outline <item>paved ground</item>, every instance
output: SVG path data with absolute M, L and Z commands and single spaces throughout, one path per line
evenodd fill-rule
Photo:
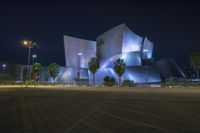
M 133 89 L 133 92 L 128 89 L 119 89 L 113 90 L 113 88 L 106 92 L 106 88 L 102 89 L 98 88 L 77 88 L 66 88 L 58 89 L 60 88 L 42 89 L 30 89 L 11 88 L 13 89 L 7 88 L 0 88 L 0 133 L 178 133 L 200 133 L 200 90 L 191 91 L 187 89 L 181 93 L 180 88 L 176 91 L 172 90 L 166 91 L 167 87 L 161 91 L 162 89 L 155 88 L 151 89 Z

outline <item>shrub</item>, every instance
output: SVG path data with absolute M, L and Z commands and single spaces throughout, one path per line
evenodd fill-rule
M 166 78 L 165 85 L 170 86 L 172 86 L 176 84 L 176 82 L 175 78 L 171 77 L 167 79 Z
M 103 85 L 111 87 L 117 84 L 116 83 L 116 82 L 114 77 L 105 76 L 104 78 L 104 82 Z
M 185 88 L 186 87 L 193 84 L 192 83 L 190 80 L 186 79 L 185 78 L 182 82 L 182 84 Z
M 135 82 L 133 80 L 129 80 L 127 79 L 123 81 L 123 86 L 133 87 L 136 86 Z

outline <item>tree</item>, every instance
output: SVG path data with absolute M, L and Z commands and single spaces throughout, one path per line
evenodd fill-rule
M 114 63 L 114 67 L 113 68 L 115 72 L 116 72 L 119 77 L 119 86 L 121 86 L 121 78 L 124 73 L 126 68 L 126 64 L 123 59 L 118 58 Z
M 55 78 L 58 76 L 59 70 L 59 66 L 55 63 L 53 63 L 48 66 L 48 70 L 50 75 L 53 79 L 53 82 L 55 82 Z
M 195 70 L 196 70 L 197 75 L 197 79 L 199 79 L 199 75 L 200 65 L 200 53 L 198 52 L 193 52 L 190 56 L 190 62 L 191 64 L 194 69 Z
M 95 83 L 95 74 L 100 67 L 100 64 L 98 58 L 94 57 L 90 58 L 90 59 L 88 63 L 89 70 L 93 75 L 93 86 Z
M 36 86 L 36 81 L 38 80 L 39 76 L 40 75 L 42 71 L 42 67 L 40 63 L 37 62 L 33 64 L 32 69 L 32 77 L 35 83 Z
M 116 82 L 114 77 L 105 76 L 103 80 L 104 80 L 103 86 L 104 85 L 110 87 L 114 86 L 115 84 L 116 86 Z
M 125 79 L 122 84 L 124 86 L 132 87 L 136 86 L 135 82 L 133 80 Z

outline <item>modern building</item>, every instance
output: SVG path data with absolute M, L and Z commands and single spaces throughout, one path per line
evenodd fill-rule
M 99 56 L 98 57 L 100 60 L 100 68 L 97 72 L 95 78 L 96 76 L 96 83 L 102 85 L 104 76 L 112 76 L 118 79 L 118 77 L 113 69 L 114 63 L 113 63 L 116 59 L 120 58 L 124 60 L 127 67 L 122 79 L 123 80 L 127 79 L 132 80 L 137 83 L 146 83 L 161 82 L 163 76 L 164 78 L 175 77 L 184 77 L 183 73 L 177 65 L 172 59 L 163 59 L 155 62 L 153 58 L 153 43 L 146 37 L 142 37 L 131 31 L 125 24 L 121 24 L 105 32 L 97 37 L 95 41 L 81 39 L 64 35 L 64 46 L 66 63 L 66 67 L 65 71 L 62 76 L 62 80 L 67 83 L 77 82 L 84 81 L 88 82 L 90 85 L 92 82 L 92 75 L 88 69 L 88 62 L 90 58 Z

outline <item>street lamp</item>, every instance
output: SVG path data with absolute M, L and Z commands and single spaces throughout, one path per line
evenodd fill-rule
M 143 50 L 145 57 L 145 64 L 147 67 L 147 54 L 148 50 L 146 49 Z
M 35 54 L 34 54 L 33 53 L 32 58 L 33 63 L 32 63 L 33 65 L 36 57 L 37 59 L 37 55 Z
M 147 58 L 147 54 L 148 50 L 146 49 L 144 49 L 143 52 L 144 52 L 145 60 L 145 65 L 146 69 L 148 68 Z M 148 73 L 147 70 L 146 70 L 145 74 L 146 84 L 148 83 L 148 76 L 147 78 Z
M 2 65 L 4 72 L 5 75 L 6 65 L 6 64 L 4 64 Z
M 77 77 L 79 81 L 80 78 L 80 67 L 81 57 L 82 53 L 81 53 L 76 54 L 78 55 L 78 68 Z
M 29 70 L 30 58 L 31 50 L 36 44 L 36 43 L 30 40 L 24 40 L 23 43 L 23 45 L 29 49 L 28 52 L 28 57 L 27 70 L 26 77 L 28 80 L 29 76 Z
M 2 78 L 5 78 L 6 70 L 6 64 L 2 64 L 3 69 Z

